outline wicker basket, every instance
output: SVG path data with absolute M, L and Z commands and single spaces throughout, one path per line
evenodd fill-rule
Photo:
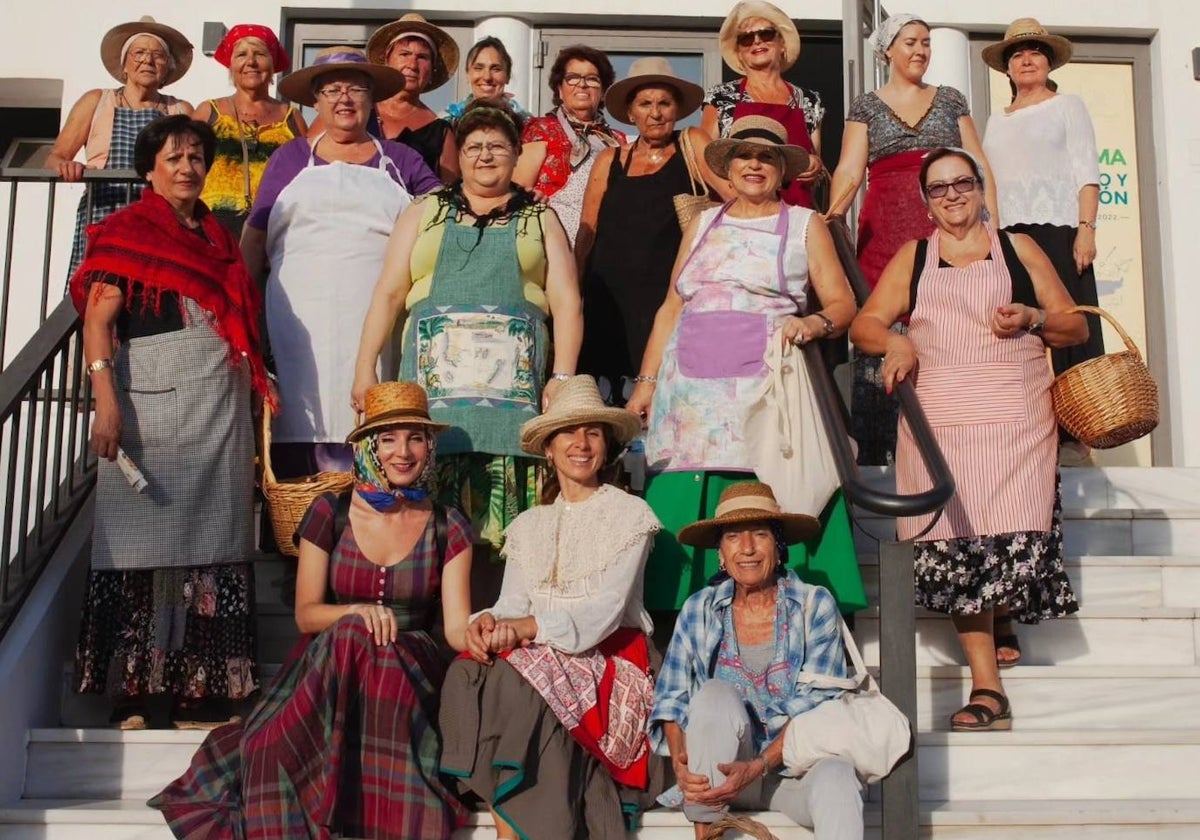
M 274 474 L 270 458 L 271 438 L 271 411 L 269 405 L 265 405 L 262 413 L 263 463 L 262 490 L 267 503 L 278 552 L 294 557 L 298 552 L 294 542 L 294 534 L 312 501 L 326 492 L 342 493 L 353 485 L 353 475 L 348 472 L 324 471 L 312 476 L 278 481 Z
M 692 145 L 689 138 L 688 129 L 680 131 L 680 148 L 690 180 L 691 192 L 673 195 L 674 207 L 681 229 L 686 230 L 691 221 L 708 209 L 721 204 L 711 199 Z
M 1095 314 L 1108 321 L 1118 332 L 1126 347 L 1125 351 L 1103 355 L 1078 364 L 1055 378 L 1051 390 L 1054 411 L 1059 423 L 1078 440 L 1095 449 L 1113 448 L 1145 436 L 1159 424 L 1159 407 L 1157 386 L 1134 343 L 1116 320 L 1101 308 L 1087 306 L 1078 306 L 1068 311 Z
M 768 830 L 766 826 L 746 816 L 734 815 L 728 815 L 710 825 L 702 840 L 719 840 L 729 831 L 737 831 L 756 840 L 779 840 L 779 838 Z

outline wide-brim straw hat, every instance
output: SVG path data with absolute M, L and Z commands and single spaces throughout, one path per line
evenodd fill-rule
M 545 456 L 545 442 L 558 430 L 584 424 L 609 425 L 619 445 L 623 445 L 638 435 L 641 430 L 641 418 L 628 410 L 605 405 L 594 378 L 588 375 L 577 375 L 564 380 L 554 396 L 547 412 L 524 423 L 520 430 L 520 445 L 522 450 L 532 455 Z M 608 453 L 611 459 L 617 453 Z
M 129 38 L 143 32 L 157 36 L 165 42 L 175 65 L 169 70 L 161 87 L 166 87 L 184 76 L 192 64 L 194 47 L 182 33 L 170 26 L 156 22 L 152 16 L 144 16 L 138 20 L 123 23 L 113 27 L 104 35 L 100 47 L 100 54 L 103 65 L 113 78 L 122 83 L 126 81 L 121 54 L 122 47 Z
M 366 51 L 370 62 L 383 65 L 387 63 L 388 48 L 397 38 L 412 32 L 433 42 L 434 48 L 434 64 L 428 90 L 436 89 L 446 83 L 456 70 L 459 60 L 459 48 L 452 37 L 442 29 L 430 23 L 420 14 L 413 12 L 382 26 L 374 32 L 368 41 Z
M 1052 34 L 1033 17 L 1016 19 L 1007 29 L 1003 40 L 985 47 L 982 52 L 983 61 L 989 66 L 1002 73 L 1006 73 L 1008 68 L 1004 58 L 1005 51 L 1014 44 L 1033 41 L 1047 45 L 1051 50 L 1054 57 L 1050 64 L 1051 70 L 1061 67 L 1070 61 L 1073 51 L 1072 43 L 1064 37 Z
M 364 409 L 359 424 L 347 438 L 347 443 L 354 443 L 374 430 L 408 424 L 424 425 L 435 433 L 446 430 L 450 426 L 432 421 L 429 413 L 427 393 L 418 383 L 400 381 L 379 383 L 369 388 L 364 398 Z
M 765 522 L 778 522 L 782 529 L 785 542 L 789 545 L 803 542 L 819 532 L 820 524 L 818 518 L 805 514 L 784 513 L 780 508 L 770 487 L 762 482 L 750 481 L 731 485 L 722 492 L 713 518 L 698 521 L 683 528 L 676 537 L 678 541 L 686 545 L 704 548 L 717 548 L 722 528 L 750 523 Z
M 678 98 L 676 120 L 682 120 L 696 111 L 703 101 L 705 91 L 700 85 L 680 77 L 674 72 L 668 60 L 662 57 L 654 56 L 640 58 L 633 62 L 626 77 L 610 86 L 605 95 L 605 109 L 617 120 L 624 123 L 631 123 L 629 116 L 629 104 L 635 91 L 646 86 L 669 87 L 677 91 Z
M 737 119 L 731 124 L 729 136 L 712 142 L 706 148 L 704 153 L 707 164 L 717 177 L 728 178 L 729 161 L 741 147 L 748 145 L 764 146 L 777 150 L 784 158 L 783 180 L 790 183 L 797 175 L 807 170 L 810 164 L 810 154 L 802 147 L 787 143 L 787 133 L 785 127 L 777 121 L 763 116 L 753 115 Z
M 390 98 L 403 89 L 405 84 L 403 74 L 388 66 L 369 62 L 365 53 L 359 48 L 341 45 L 329 47 L 319 51 L 310 65 L 287 75 L 278 83 L 279 96 L 303 105 L 314 106 L 317 99 L 312 89 L 313 80 L 321 75 L 337 71 L 355 71 L 369 76 L 373 82 L 372 98 L 375 102 Z
M 801 47 L 801 39 L 795 24 L 788 15 L 776 6 L 764 0 L 744 0 L 735 5 L 722 24 L 719 35 L 720 50 L 725 63 L 738 74 L 745 75 L 746 69 L 738 56 L 737 39 L 739 27 L 744 20 L 752 18 L 760 18 L 769 21 L 779 32 L 783 38 L 785 50 L 780 70 L 785 71 L 797 61 Z

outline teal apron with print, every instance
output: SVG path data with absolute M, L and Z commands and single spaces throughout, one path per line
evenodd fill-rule
M 428 296 L 414 306 L 410 314 L 399 378 L 419 382 L 428 392 L 432 419 L 452 426 L 438 438 L 438 454 L 478 452 L 496 455 L 525 455 L 519 448 L 519 426 L 539 414 L 548 343 L 545 312 L 525 299 L 516 243 L 521 218 L 483 228 L 459 224 L 451 215 L 444 223 L 444 231 Z

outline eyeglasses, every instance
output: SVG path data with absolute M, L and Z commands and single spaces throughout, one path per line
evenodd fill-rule
M 954 188 L 955 193 L 962 195 L 970 192 L 974 190 L 979 182 L 977 178 L 969 176 L 965 176 L 948 183 L 941 182 L 937 182 L 927 185 L 925 190 L 928 197 L 938 199 L 946 196 L 950 187 Z
M 602 81 L 598 75 L 591 74 L 587 75 L 576 73 L 567 73 L 563 78 L 564 83 L 572 87 L 585 87 L 600 88 Z
M 371 89 L 363 86 L 350 86 L 344 87 L 332 86 L 322 88 L 317 91 L 318 95 L 328 102 L 336 102 L 340 100 L 344 97 L 349 97 L 352 101 L 360 102 L 366 99 L 371 93 Z
M 475 160 L 482 156 L 485 149 L 489 156 L 500 158 L 510 156 L 514 150 L 510 145 L 502 143 L 471 143 L 462 147 L 460 151 L 464 157 L 470 160 Z
M 739 47 L 750 47 L 759 40 L 765 43 L 770 43 L 775 41 L 778 36 L 778 30 L 773 27 L 738 33 L 736 40 Z
M 162 64 L 168 62 L 169 56 L 164 52 L 153 50 L 142 48 L 144 49 L 131 50 L 128 55 L 137 63 L 149 63 Z

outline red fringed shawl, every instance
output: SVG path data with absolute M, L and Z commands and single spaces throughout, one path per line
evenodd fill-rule
M 147 188 L 139 201 L 88 227 L 86 256 L 69 283 L 71 299 L 81 315 L 86 311 L 89 285 L 113 275 L 127 279 L 126 303 L 129 307 L 136 296 L 158 313 L 163 292 L 174 292 L 191 299 L 214 316 L 213 329 L 229 344 L 231 363 L 238 364 L 244 358 L 249 363 L 254 390 L 265 396 L 268 392 L 268 379 L 260 348 L 258 321 L 262 305 L 261 294 L 247 272 L 236 239 L 200 201 L 196 212 L 206 243 L 182 226 L 166 200 Z

